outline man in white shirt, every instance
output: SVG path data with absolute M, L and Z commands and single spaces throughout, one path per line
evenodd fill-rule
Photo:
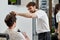
M 50 40 L 50 33 L 49 22 L 47 14 L 42 10 L 37 10 L 36 5 L 36 3 L 34 2 L 29 2 L 26 7 L 27 7 L 30 13 L 19 13 L 15 12 L 16 15 L 22 16 L 28 18 L 36 18 L 37 20 L 36 33 L 37 31 L 38 36 L 38 40 Z M 12 12 L 14 12 L 13 10 Z
M 11 13 L 7 15 L 5 19 L 5 22 L 8 27 L 8 29 L 4 32 L 9 35 L 9 40 L 29 40 L 29 39 L 26 34 L 27 33 L 21 34 L 23 33 L 14 31 L 14 29 L 16 26 L 16 15 L 12 13 L 11 15 Z

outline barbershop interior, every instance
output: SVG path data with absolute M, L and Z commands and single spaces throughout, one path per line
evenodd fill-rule
M 50 28 L 50 40 L 60 40 L 60 37 L 59 37 L 60 35 L 59 35 L 59 22 L 58 22 L 58 28 L 56 28 L 56 25 L 57 23 L 56 23 L 56 20 L 59 21 L 59 19 L 58 18 L 56 19 L 56 12 L 55 12 L 56 7 L 57 7 L 57 9 L 60 11 L 60 7 L 58 8 L 58 6 L 60 6 L 60 5 L 57 5 L 57 4 L 60 4 L 60 0 L 0 0 L 0 40 L 39 40 L 39 38 L 35 28 L 36 29 L 37 27 L 36 26 L 39 26 L 37 25 L 36 20 L 35 18 L 26 18 L 21 16 L 16 16 L 17 14 L 16 15 L 11 14 L 11 11 L 12 11 L 12 13 L 15 13 L 13 11 L 15 11 L 16 13 L 27 13 L 27 12 L 30 12 L 28 11 L 29 9 L 28 10 L 26 6 L 29 2 L 35 2 L 38 10 L 42 10 L 45 11 L 48 17 L 48 19 L 49 21 L 48 21 L 49 22 L 48 24 Z M 12 18 L 13 22 L 15 21 L 16 23 L 13 23 L 14 25 L 13 26 L 17 26 L 14 29 L 12 29 L 13 31 L 10 30 L 10 29 L 8 29 L 8 26 L 12 26 L 12 24 L 9 24 L 9 21 L 7 22 L 6 20 L 8 20 L 8 19 L 5 19 L 11 17 Z M 47 39 L 42 39 L 42 40 L 47 40 Z M 11 16 L 8 16 L 8 15 L 11 15 Z M 16 16 L 16 17 L 13 17 L 13 16 Z M 7 33 L 9 33 L 7 34 Z M 24 38 L 24 37 L 26 37 Z M 57 5 L 57 6 L 56 6 Z M 10 14 L 9 13 L 10 13 Z M 11 16 L 12 16 L 12 17 Z M 9 19 L 10 20 L 10 19 Z M 41 22 L 41 21 L 40 22 Z M 11 23 L 11 22 L 10 22 Z M 7 24 L 8 23 L 8 24 Z M 40 24 L 41 25 L 41 24 Z M 12 28 L 12 27 L 11 28 Z M 6 31 L 7 31 L 7 32 Z M 41 31 L 40 31 L 41 32 Z M 15 33 L 15 34 L 14 34 Z M 19 36 L 20 35 L 20 36 Z M 20 38 L 19 38 L 20 37 Z M 26 39 L 25 39 L 26 38 Z

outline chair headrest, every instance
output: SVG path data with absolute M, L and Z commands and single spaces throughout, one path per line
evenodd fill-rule
M 9 39 L 9 35 L 4 33 L 0 33 L 0 37 Z

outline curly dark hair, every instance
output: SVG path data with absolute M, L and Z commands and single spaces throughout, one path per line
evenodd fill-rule
M 14 24 L 15 21 L 16 23 L 16 16 L 13 12 L 9 14 L 8 14 L 5 19 L 6 20 L 4 20 L 7 26 L 10 27 Z

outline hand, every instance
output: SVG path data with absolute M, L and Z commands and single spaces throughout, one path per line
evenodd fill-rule
M 25 37 L 26 39 L 28 37 L 26 33 L 24 32 L 22 33 Z
M 24 32 L 22 32 L 22 33 L 26 39 L 26 40 L 30 40 L 26 33 Z
M 25 32 L 22 33 L 26 38 L 27 36 Z
M 10 14 L 16 16 L 16 12 L 12 11 L 11 10 Z

